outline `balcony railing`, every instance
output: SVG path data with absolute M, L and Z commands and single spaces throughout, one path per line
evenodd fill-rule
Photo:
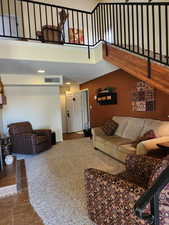
M 28 0 L 0 0 L 0 37 L 49 42 L 61 44 L 71 44 L 80 45 L 91 47 L 96 45 L 99 41 L 104 41 L 113 45 L 147 58 L 149 61 L 153 60 L 163 64 L 168 65 L 169 61 L 169 2 L 165 2 L 143 3 L 139 2 L 119 3 L 99 3 L 92 12 L 88 12 L 39 2 Z

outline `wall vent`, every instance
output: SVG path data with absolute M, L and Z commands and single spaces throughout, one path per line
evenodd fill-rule
M 60 84 L 60 78 L 59 77 L 55 78 L 57 77 L 53 78 L 45 78 L 45 82 L 48 83 L 58 83 L 59 82 Z

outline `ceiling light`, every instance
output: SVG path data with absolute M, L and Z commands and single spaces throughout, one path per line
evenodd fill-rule
M 45 73 L 45 70 L 39 70 L 36 72 L 41 73 Z
M 66 82 L 67 85 L 71 85 L 71 83 L 70 82 Z

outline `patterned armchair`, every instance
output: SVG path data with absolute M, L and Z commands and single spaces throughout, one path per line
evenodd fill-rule
M 148 157 L 144 155 L 134 155 L 128 155 L 126 162 L 126 170 L 118 175 L 114 175 L 95 169 L 90 168 L 85 170 L 85 176 L 88 212 L 90 219 L 98 225 L 147 225 L 149 223 L 135 216 L 134 205 L 139 198 L 148 188 L 152 186 L 154 182 L 159 175 L 169 164 L 169 160 L 164 160 Z M 164 192 L 164 189 L 160 195 L 160 225 L 169 225 L 169 193 L 169 185 L 167 185 Z M 146 209 L 146 211 L 149 211 L 149 205 Z

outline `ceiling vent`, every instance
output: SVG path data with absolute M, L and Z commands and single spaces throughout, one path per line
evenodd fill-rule
M 47 84 L 51 84 L 62 85 L 63 84 L 63 80 L 62 76 L 56 76 L 58 77 L 54 76 L 56 77 L 46 77 L 44 78 L 44 82 Z

